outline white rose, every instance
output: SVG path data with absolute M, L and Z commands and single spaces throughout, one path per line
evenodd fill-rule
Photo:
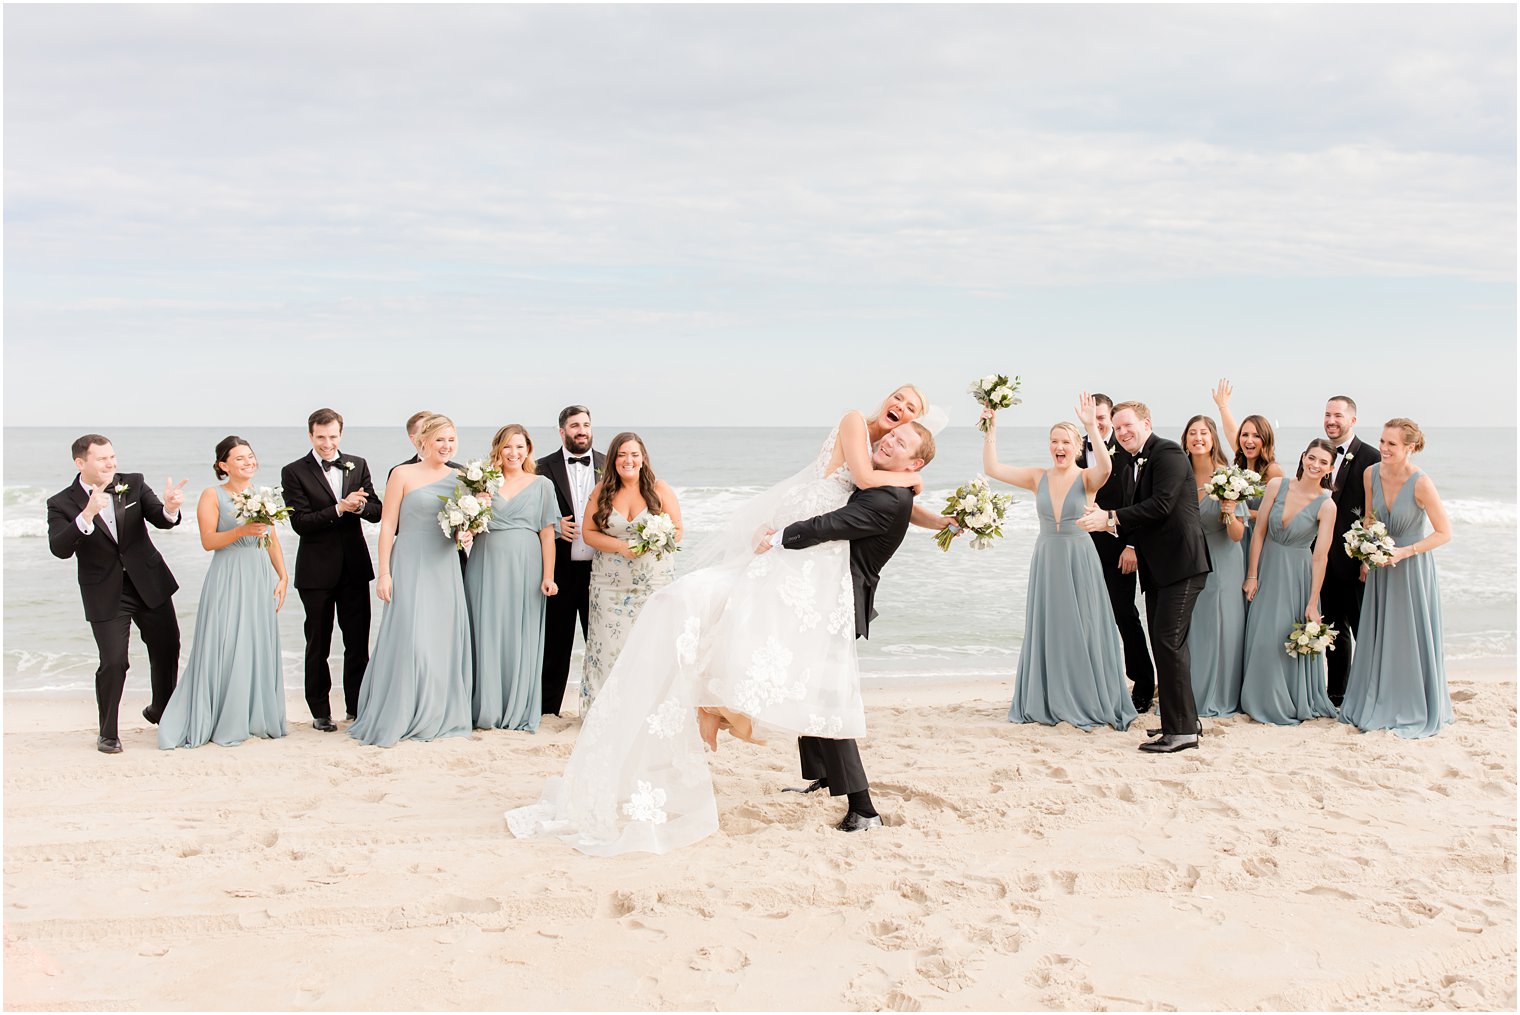
M 456 528 L 464 524 L 467 519 L 465 515 L 456 508 L 449 508 L 447 514 L 450 525 Z
M 981 379 L 981 387 L 984 392 L 991 392 L 997 385 L 997 375 L 987 375 Z
M 989 396 L 989 400 L 1001 404 L 1011 401 L 1012 396 L 1012 392 L 1007 386 L 999 386 L 992 391 Z
M 458 509 L 467 516 L 472 517 L 480 514 L 483 506 L 477 498 L 469 494 L 460 497 L 457 503 Z
M 470 462 L 466 469 L 466 478 L 472 481 L 479 481 L 484 475 L 483 469 L 479 462 Z

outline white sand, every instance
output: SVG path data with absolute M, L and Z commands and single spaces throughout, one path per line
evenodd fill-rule
M 1513 1009 L 1516 1005 L 1514 668 L 1500 679 L 1474 672 L 1452 683 L 1459 723 L 1429 741 L 1360 734 L 1325 720 L 1291 730 L 1209 719 L 1202 750 L 1163 758 L 1138 754 L 1145 719 L 1125 734 L 1006 724 L 1009 683 L 870 693 L 872 737 L 861 745 L 888 828 L 850 837 L 831 830 L 843 802 L 776 792 L 797 780 L 792 744 L 755 748 L 725 740 L 715 764 L 722 818 L 719 834 L 676 855 L 593 859 L 553 844 L 514 842 L 501 812 L 531 800 L 569 754 L 578 721 L 551 719 L 537 736 L 499 732 L 380 751 L 296 722 L 286 740 L 160 754 L 132 699 L 122 705 L 124 755 L 94 752 L 92 702 L 8 696 L 5 711 L 5 999 L 7 1008 L 1016 1009 L 1065 1008 Z

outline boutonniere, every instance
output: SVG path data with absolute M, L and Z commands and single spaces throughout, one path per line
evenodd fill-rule
M 1148 461 L 1148 457 L 1137 457 L 1136 462 L 1137 468 L 1142 468 L 1146 465 Z
M 345 472 L 352 471 L 356 467 L 356 463 L 352 461 L 345 461 L 343 464 L 343 468 Z
M 129 489 L 129 485 L 125 482 L 119 482 L 112 487 L 112 492 L 119 497 L 125 494 Z

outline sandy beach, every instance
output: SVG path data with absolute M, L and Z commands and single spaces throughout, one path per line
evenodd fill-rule
M 792 743 L 756 748 L 726 740 L 715 762 L 721 832 L 676 855 L 593 859 L 551 844 L 514 842 L 501 813 L 531 800 L 570 753 L 579 720 L 551 718 L 537 736 L 499 732 L 383 750 L 312 730 L 298 695 L 290 697 L 291 735 L 280 741 L 159 753 L 131 695 L 122 707 L 124 755 L 94 752 L 92 701 L 9 695 L 5 703 L 5 1001 L 7 1009 L 1259 1009 L 1513 1009 L 1515 1005 L 1515 685 L 1512 667 L 1452 673 L 1457 724 L 1429 741 L 1360 734 L 1325 719 L 1294 729 L 1208 719 L 1203 750 L 1156 759 L 1136 752 L 1147 719 L 1123 733 L 1010 725 L 1004 720 L 1012 682 L 871 691 L 865 760 L 887 828 L 849 837 L 831 829 L 843 802 L 777 792 L 797 781 Z

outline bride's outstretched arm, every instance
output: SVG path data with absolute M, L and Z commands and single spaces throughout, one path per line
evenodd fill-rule
M 860 489 L 870 489 L 885 486 L 897 486 L 912 489 L 916 492 L 922 489 L 922 479 L 915 472 L 898 472 L 875 469 L 871 461 L 869 436 L 864 418 L 858 411 L 850 410 L 840 421 L 838 443 L 843 451 L 844 461 L 849 470 L 853 484 Z

